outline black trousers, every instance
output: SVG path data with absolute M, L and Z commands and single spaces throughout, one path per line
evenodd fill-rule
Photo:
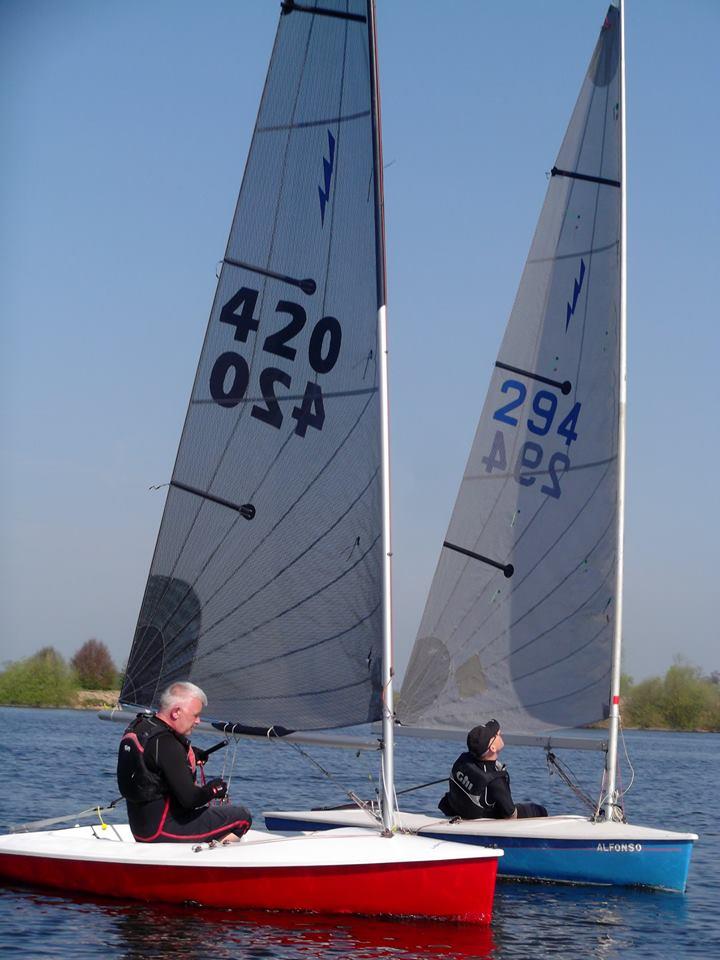
M 517 818 L 548 817 L 548 812 L 544 806 L 531 802 L 516 804 Z
M 135 839 L 140 842 L 189 842 L 221 840 L 230 833 L 241 836 L 251 827 L 252 819 L 250 811 L 242 805 L 216 804 L 188 811 L 171 804 L 167 798 L 138 805 L 128 803 L 129 822 Z
M 531 802 L 516 804 L 517 818 L 543 817 L 548 817 L 548 812 L 544 806 Z M 458 817 L 457 813 L 450 803 L 448 795 L 446 793 L 437 805 L 440 810 L 446 817 L 451 818 Z

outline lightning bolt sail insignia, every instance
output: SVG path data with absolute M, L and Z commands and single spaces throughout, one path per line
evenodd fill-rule
M 567 304 L 566 327 L 566 333 L 568 329 L 570 321 L 575 311 L 582 286 L 585 273 L 585 266 L 584 259 L 581 259 L 579 277 L 574 282 L 572 302 Z
M 324 190 L 322 186 L 318 187 L 320 203 L 321 219 L 321 224 L 324 226 L 325 209 L 329 199 L 331 181 L 334 169 L 335 143 L 335 138 L 328 129 L 328 145 L 329 159 L 323 157 L 324 181 Z

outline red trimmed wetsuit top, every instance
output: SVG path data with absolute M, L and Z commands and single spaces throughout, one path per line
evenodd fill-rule
M 240 836 L 249 829 L 252 819 L 248 809 L 240 805 L 208 805 L 211 800 L 225 795 L 227 785 L 221 780 L 213 780 L 201 786 L 196 784 L 196 758 L 190 741 L 156 716 L 140 715 L 130 723 L 120 742 L 117 773 L 119 788 L 126 800 L 130 827 L 136 840 L 142 842 L 183 842 L 219 839 L 230 833 Z

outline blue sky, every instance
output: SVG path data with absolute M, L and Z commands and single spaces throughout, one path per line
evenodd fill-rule
M 165 496 L 148 488 L 169 478 L 245 159 L 277 22 L 278 0 L 103 0 L 0 0 L 0 119 L 3 143 L 0 254 L 1 526 L 0 661 L 28 655 L 49 642 L 69 656 L 90 636 L 105 640 L 119 664 L 127 657 Z M 390 344 L 396 655 L 401 672 L 412 644 L 494 361 L 544 195 L 547 180 L 606 10 L 604 0 L 452 0 L 378 0 L 378 24 L 384 139 Z M 625 668 L 637 678 L 664 671 L 678 653 L 709 671 L 720 667 L 716 610 L 719 450 L 717 278 L 720 228 L 717 40 L 720 6 L 715 0 L 631 0 L 626 9 L 628 110 L 629 440 L 626 543 Z

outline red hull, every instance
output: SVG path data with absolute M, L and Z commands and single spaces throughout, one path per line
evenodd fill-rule
M 124 899 L 171 903 L 196 902 L 204 905 L 229 908 L 281 910 L 373 916 L 420 917 L 480 924 L 490 924 L 497 868 L 497 859 L 447 861 L 424 863 L 340 866 L 248 868 L 191 867 L 88 861 L 0 853 L 0 875 L 6 879 L 57 889 L 65 893 L 83 893 Z

